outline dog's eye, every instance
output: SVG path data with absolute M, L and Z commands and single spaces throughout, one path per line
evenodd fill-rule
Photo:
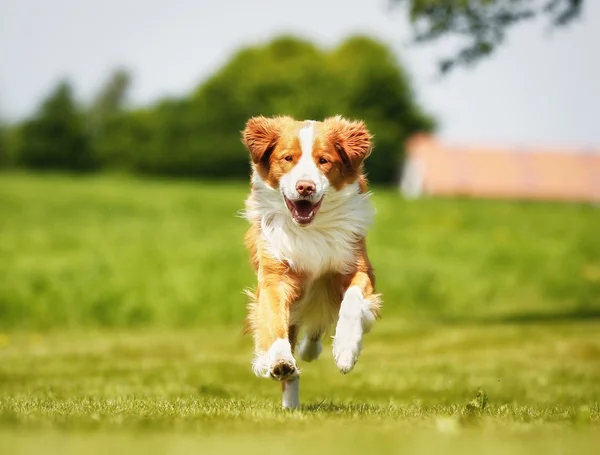
M 323 157 L 322 156 L 319 160 L 319 164 L 327 164 L 328 162 L 328 160 Z
M 289 155 L 284 157 L 285 161 L 291 162 L 293 160 L 292 156 Z

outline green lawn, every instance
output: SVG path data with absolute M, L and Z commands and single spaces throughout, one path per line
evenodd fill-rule
M 239 323 L 243 316 L 246 302 L 242 290 L 255 282 L 242 241 L 248 223 L 235 215 L 242 207 L 248 188 L 247 184 L 184 183 L 111 177 L 36 177 L 27 174 L 0 174 L 0 328 L 46 329 L 59 327 L 106 326 L 116 327 L 149 326 L 173 327 Z M 384 296 L 384 316 L 414 319 L 491 320 L 578 317 L 600 314 L 600 211 L 596 206 L 452 200 L 403 201 L 394 190 L 375 189 L 374 201 L 378 211 L 375 226 L 368 239 L 370 253 L 376 270 L 378 287 Z
M 366 347 L 356 369 L 346 377 L 335 370 L 328 345 L 317 364 L 304 364 L 301 382 L 302 409 L 296 413 L 279 410 L 280 388 L 274 381 L 256 378 L 250 372 L 251 343 L 232 328 L 174 331 L 61 332 L 43 335 L 5 334 L 0 352 L 0 446 L 14 448 L 3 453 L 38 453 L 52 447 L 60 454 L 69 446 L 71 453 L 104 453 L 117 449 L 131 453 L 191 453 L 203 447 L 213 447 L 208 453 L 247 450 L 253 453 L 281 445 L 290 453 L 304 453 L 308 450 L 341 450 L 351 453 L 399 451 L 410 447 L 418 454 L 442 447 L 454 454 L 468 449 L 486 453 L 534 453 L 592 453 L 600 444 L 600 322 L 480 325 L 416 325 L 384 320 L 366 341 Z M 487 393 L 488 401 L 484 410 L 466 408 L 480 387 Z
M 112 176 L 77 177 L 0 173 L 0 453 L 264 453 L 275 449 L 293 453 L 544 453 L 596 453 L 600 444 L 600 210 L 592 206 L 455 200 L 404 201 L 392 190 L 375 189 L 378 217 L 368 243 L 385 303 L 383 318 L 366 340 L 364 352 L 355 370 L 346 377 L 335 371 L 328 344 L 317 364 L 302 364 L 301 411 L 285 413 L 279 409 L 280 387 L 273 381 L 255 378 L 250 371 L 251 340 L 240 335 L 245 300 L 241 290 L 255 282 L 241 241 L 247 223 L 234 215 L 243 205 L 247 185 L 146 180 Z M 481 387 L 489 399 L 483 410 L 474 396 Z

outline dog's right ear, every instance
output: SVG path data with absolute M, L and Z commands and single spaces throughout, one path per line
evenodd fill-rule
M 275 148 L 281 132 L 281 119 L 277 118 L 268 118 L 261 116 L 249 118 L 242 134 L 242 141 L 245 145 L 250 153 L 252 161 L 256 165 L 261 164 L 268 167 L 271 154 Z

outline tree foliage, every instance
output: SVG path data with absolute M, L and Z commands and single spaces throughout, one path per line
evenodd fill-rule
M 55 89 L 43 103 L 34 117 L 23 124 L 20 129 L 20 141 L 18 153 L 18 159 L 21 164 L 35 169 L 63 169 L 79 171 L 95 168 L 95 162 L 90 152 L 89 139 L 84 126 L 83 117 L 74 100 L 71 86 L 66 81 L 61 81 Z
M 162 101 L 151 108 L 124 113 L 110 124 L 99 148 L 112 157 L 106 161 L 124 165 L 144 172 L 211 177 L 248 177 L 248 158 L 240 142 L 240 132 L 249 116 L 287 114 L 300 119 L 318 119 L 337 114 L 364 119 L 375 136 L 376 151 L 366 164 L 371 180 L 390 183 L 397 176 L 405 140 L 413 132 L 433 129 L 434 123 L 415 102 L 408 78 L 390 50 L 380 43 L 365 37 L 353 37 L 331 51 L 321 50 L 309 42 L 291 37 L 281 37 L 266 44 L 242 49 L 225 65 L 187 97 Z
M 105 125 L 109 119 L 121 111 L 124 107 L 128 89 L 130 85 L 131 79 L 130 75 L 123 69 L 117 69 L 109 78 L 99 91 L 88 111 L 88 121 L 93 134 L 101 134 Z
M 3 168 L 8 167 L 12 165 L 12 154 L 10 149 L 10 145 L 9 134 L 10 131 L 0 112 L 0 169 Z
M 7 128 L 0 117 L 0 168 L 7 166 L 9 162 L 8 155 L 8 150 L 6 137 L 7 135 Z
M 435 122 L 416 104 L 408 77 L 392 52 L 382 44 L 367 37 L 353 37 L 332 50 L 322 50 L 306 40 L 285 36 L 267 43 L 243 49 L 186 97 L 163 99 L 149 107 L 127 110 L 123 104 L 130 79 L 125 72 L 117 72 L 110 77 L 84 116 L 77 110 L 68 85 L 62 83 L 44 103 L 39 113 L 22 127 L 22 163 L 32 167 L 90 168 L 96 165 L 145 173 L 212 178 L 248 178 L 249 158 L 240 141 L 240 132 L 248 118 L 255 115 L 290 115 L 300 119 L 320 119 L 337 114 L 365 120 L 375 139 L 376 152 L 366 161 L 370 179 L 377 182 L 391 182 L 398 176 L 404 143 L 411 133 L 432 130 Z
M 460 37 L 463 41 L 462 46 L 456 54 L 442 59 L 439 63 L 440 72 L 445 73 L 457 66 L 471 64 L 493 52 L 504 40 L 509 29 L 519 23 L 537 18 L 545 18 L 551 27 L 559 27 L 570 23 L 579 16 L 583 8 L 584 0 L 390 0 L 392 4 L 408 6 L 415 42 L 426 42 L 449 36 Z
M 16 166 L 18 161 L 18 153 L 20 149 L 21 129 L 19 126 L 13 126 L 6 124 L 0 124 L 0 169 L 5 168 L 11 168 Z

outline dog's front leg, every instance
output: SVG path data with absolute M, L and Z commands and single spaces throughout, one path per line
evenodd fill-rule
M 263 269 L 262 278 L 259 282 L 257 301 L 252 309 L 250 317 L 254 333 L 256 358 L 253 363 L 253 370 L 258 376 L 269 377 L 283 382 L 283 408 L 297 408 L 299 404 L 298 392 L 299 386 L 299 372 L 293 354 L 293 346 L 296 334 L 295 327 L 289 328 L 289 314 L 291 304 L 297 299 L 299 286 L 297 277 L 291 272 L 286 273 L 268 274 Z
M 369 266 L 366 271 L 357 271 L 350 279 L 341 303 L 333 344 L 333 356 L 339 370 L 344 374 L 350 372 L 358 360 L 362 347 L 362 336 L 370 331 L 379 313 L 380 303 L 379 295 L 374 294 L 374 278 Z

